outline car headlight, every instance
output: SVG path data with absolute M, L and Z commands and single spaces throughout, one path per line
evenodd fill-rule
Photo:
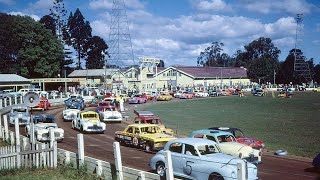
M 231 177 L 235 179 L 236 177 L 237 179 L 237 175 L 234 170 L 233 172 L 232 170 Z

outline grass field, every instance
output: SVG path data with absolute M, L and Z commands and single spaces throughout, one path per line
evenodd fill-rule
M 248 137 L 253 137 L 264 140 L 267 149 L 270 151 L 281 149 L 287 150 L 289 154 L 308 157 L 313 157 L 320 152 L 320 93 L 304 92 L 295 92 L 293 98 L 276 98 L 277 91 L 273 97 L 270 91 L 265 97 L 255 97 L 249 94 L 244 97 L 233 96 L 201 99 L 172 101 L 170 102 L 148 104 L 139 109 L 146 109 L 151 111 L 161 118 L 164 123 L 170 128 L 175 129 L 179 135 L 188 135 L 191 131 L 215 126 L 234 127 L 241 128 Z

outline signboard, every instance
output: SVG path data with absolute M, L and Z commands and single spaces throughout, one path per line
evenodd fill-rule
M 76 82 L 85 81 L 85 78 L 43 78 L 39 79 L 30 79 L 31 83 L 36 83 L 51 82 Z
M 160 59 L 156 58 L 149 58 L 143 57 L 145 58 L 139 58 L 141 59 L 140 62 L 143 63 L 148 63 L 159 64 L 160 63 Z

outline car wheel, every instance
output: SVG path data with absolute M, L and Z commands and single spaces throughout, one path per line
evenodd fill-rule
M 80 131 L 83 132 L 84 132 L 83 126 L 80 126 Z
M 139 104 L 140 104 L 140 101 L 136 102 Z
M 140 147 L 139 146 L 139 141 L 137 137 L 133 137 L 132 140 L 132 145 L 136 148 Z
M 145 151 L 150 152 L 152 151 L 152 145 L 150 143 L 146 143 L 145 146 Z
M 222 176 L 218 173 L 214 173 L 210 174 L 210 175 L 208 179 L 209 180 L 224 180 L 223 176 Z
M 166 174 L 166 170 L 165 165 L 163 162 L 157 162 L 156 167 L 156 172 L 159 176 L 160 174 L 161 179 L 164 179 Z

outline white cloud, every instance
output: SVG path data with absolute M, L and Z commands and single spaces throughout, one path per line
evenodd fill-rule
M 223 0 L 208 0 L 204 1 L 200 0 L 202 1 L 196 1 L 195 0 L 194 5 L 198 10 L 207 11 L 220 11 L 231 10 L 231 7 L 226 4 Z
M 39 21 L 40 19 L 40 17 L 36 15 L 32 14 L 24 14 L 26 13 L 11 11 L 13 12 L 9 12 L 8 14 L 15 15 L 25 16 L 29 16 L 35 20 L 35 21 Z
M 98 9 L 112 9 L 113 3 L 111 0 L 90 0 L 89 4 L 89 8 L 97 10 Z M 138 0 L 126 0 L 125 5 L 126 8 L 133 9 L 143 9 L 145 5 L 141 2 Z
M 267 1 L 247 0 L 240 2 L 240 5 L 244 5 L 248 10 L 261 13 L 266 14 L 277 12 L 281 12 L 282 13 L 284 12 L 292 14 L 303 13 L 309 13 L 311 10 L 312 5 L 307 2 L 304 0 L 287 0 Z
M 0 3 L 8 5 L 12 5 L 16 3 L 15 2 L 14 0 L 0 0 Z
M 53 7 L 53 1 L 51 0 L 39 0 L 34 3 L 30 3 L 29 6 L 29 10 L 34 11 L 48 11 L 49 13 L 49 9 Z

